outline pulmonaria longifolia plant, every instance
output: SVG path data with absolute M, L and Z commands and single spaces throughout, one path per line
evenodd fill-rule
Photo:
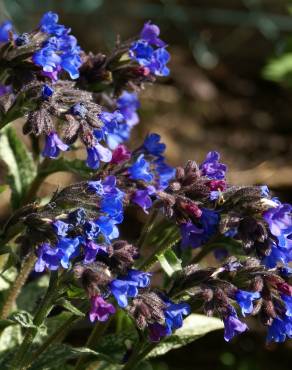
M 3 226 L 1 237 L 1 261 L 4 286 L 1 293 L 3 335 L 8 337 L 6 350 L 1 344 L 2 356 L 1 368 L 21 369 L 62 368 L 68 360 L 67 368 L 84 369 L 97 359 L 96 369 L 108 363 L 131 369 L 146 358 L 164 353 L 224 324 L 224 337 L 226 341 L 249 329 L 244 317 L 253 316 L 266 328 L 268 342 L 282 342 L 292 336 L 292 288 L 289 284 L 292 256 L 292 207 L 271 196 L 267 186 L 231 186 L 226 180 L 226 168 L 217 152 L 209 152 L 201 165 L 191 160 L 183 167 L 173 168 L 167 164 L 164 155 L 166 147 L 156 133 L 150 133 L 138 148 L 130 151 L 126 145 L 133 127 L 139 123 L 139 92 L 145 85 L 169 74 L 167 44 L 161 40 L 159 27 L 148 21 L 138 36 L 126 42 L 118 41 L 110 55 L 83 52 L 69 28 L 58 23 L 58 15 L 48 11 L 42 18 L 37 28 L 29 33 L 17 34 L 9 20 L 0 27 L 1 111 L 0 153 L 7 170 L 7 183 L 11 188 L 13 214 Z M 44 178 L 59 171 L 69 171 L 78 175 L 79 181 L 65 187 L 60 186 L 50 198 L 38 199 L 37 194 Z M 92 331 L 81 347 L 71 347 L 81 325 Z M 86 160 L 67 160 L 62 153 L 75 150 L 81 145 L 85 147 Z M 30 138 L 30 153 L 13 128 L 22 125 L 23 133 Z M 199 263 L 208 253 L 213 253 L 217 261 L 214 266 L 200 267 Z M 165 276 L 152 282 L 154 272 L 163 272 Z M 48 288 L 43 291 L 49 274 Z M 146 223 L 141 227 L 142 214 Z

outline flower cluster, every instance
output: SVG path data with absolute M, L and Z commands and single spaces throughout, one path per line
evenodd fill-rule
M 144 26 L 140 34 L 140 39 L 139 39 L 131 44 L 129 51 L 130 58 L 138 62 L 140 66 L 144 67 L 150 73 L 156 76 L 166 76 L 169 74 L 169 70 L 166 65 L 170 58 L 168 51 L 166 49 L 166 43 L 159 38 L 160 31 L 158 27 L 150 22 L 147 22 Z
M 234 336 L 247 330 L 248 326 L 238 318 L 239 313 L 244 317 L 252 315 L 258 315 L 263 324 L 267 327 L 267 342 L 274 341 L 281 342 L 288 338 L 292 338 L 292 318 L 291 314 L 292 304 L 292 286 L 287 283 L 287 277 L 283 276 L 281 269 L 269 269 L 259 263 L 256 259 L 250 258 L 242 263 L 238 261 L 234 258 L 230 258 L 222 267 L 214 268 L 200 269 L 194 265 L 190 265 L 183 270 L 174 285 L 173 292 L 177 290 L 186 290 L 190 293 L 192 302 L 200 303 L 204 312 L 208 315 L 212 315 L 215 313 L 221 317 L 224 323 L 225 329 L 224 337 L 226 341 L 230 341 Z

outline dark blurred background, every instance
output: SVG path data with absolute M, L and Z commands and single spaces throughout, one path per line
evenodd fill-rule
M 50 9 L 58 13 L 63 23 L 72 27 L 72 31 L 85 51 L 107 51 L 113 46 L 117 33 L 124 39 L 138 33 L 145 21 L 150 19 L 160 26 L 163 40 L 167 41 L 172 56 L 170 77 L 165 81 L 146 88 L 141 97 L 142 105 L 140 112 L 141 123 L 134 131 L 134 142 L 140 142 L 146 133 L 152 131 L 160 133 L 168 146 L 168 158 L 173 165 L 181 164 L 188 159 L 202 160 L 208 150 L 218 150 L 229 167 L 229 181 L 238 184 L 267 184 L 276 194 L 288 201 L 292 200 L 292 2 L 283 0 L 146 0 L 55 0 L 30 1 L 1 0 L 1 21 L 10 17 L 21 32 L 36 26 L 42 13 Z M 157 366 L 160 370 L 203 370 L 290 370 L 292 366 L 291 344 L 265 346 L 264 334 L 258 331 L 254 330 L 226 345 L 221 332 L 214 332 L 183 349 L 174 351 L 160 360 Z M 46 189 L 55 189 L 56 184 L 62 184 L 69 178 L 60 176 L 46 181 Z

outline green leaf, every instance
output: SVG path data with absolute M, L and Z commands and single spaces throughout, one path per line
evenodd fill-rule
M 84 289 L 83 289 L 72 284 L 69 284 L 69 286 L 66 292 L 69 299 L 70 298 L 85 298 L 87 297 L 85 292 Z
M 25 311 L 18 311 L 14 313 L 10 316 L 10 318 L 11 320 L 19 324 L 20 324 L 21 327 L 28 328 L 36 328 L 36 327 L 33 322 L 33 317 L 29 312 Z
M 8 319 L 0 319 L 0 331 L 1 331 L 7 327 L 12 325 L 16 325 L 16 322 L 12 320 Z
M 21 327 L 18 325 L 13 325 L 6 327 L 0 335 L 0 353 L 1 353 L 17 346 L 19 346 L 22 340 Z
M 98 345 L 95 349 L 99 352 L 111 357 L 113 361 L 114 360 L 118 362 L 122 361 L 123 358 L 127 350 L 134 347 L 138 340 L 138 332 L 134 329 L 129 329 L 128 331 L 124 331 L 120 333 L 116 334 L 111 334 L 104 336 Z
M 177 271 L 183 270 L 182 269 L 181 260 L 178 258 L 173 250 L 169 249 L 163 254 L 157 256 L 158 261 L 160 262 L 161 266 L 168 276 L 170 277 Z
M 5 185 L 0 185 L 0 194 L 6 190 L 7 186 Z
M 0 158 L 6 163 L 8 170 L 7 181 L 12 191 L 12 205 L 15 210 L 18 207 L 29 186 L 36 175 L 36 168 L 31 155 L 22 141 L 18 137 L 13 127 L 6 127 L 2 132 L 0 138 Z
M 17 305 L 18 309 L 23 310 L 25 310 L 30 313 L 33 313 L 36 307 L 37 301 L 43 297 L 47 289 L 49 281 L 48 275 L 43 275 L 42 277 L 27 284 L 23 287 L 20 294 L 17 299 Z
M 82 312 L 69 301 L 64 298 L 60 298 L 56 303 L 57 304 L 64 307 L 67 310 L 77 316 L 83 317 L 86 315 Z
M 96 357 L 103 359 L 103 356 L 99 353 L 87 348 L 82 348 L 84 347 L 77 348 L 64 344 L 56 344 L 49 347 L 47 351 L 40 355 L 38 359 L 31 365 L 30 370 L 40 370 L 38 369 L 47 370 L 58 370 L 63 369 L 67 361 L 77 358 L 82 355 L 92 355 Z
M 45 177 L 53 173 L 58 172 L 71 172 L 86 178 L 92 174 L 92 170 L 86 166 L 86 165 L 83 160 L 76 159 L 74 160 L 68 160 L 61 157 L 61 158 L 52 161 L 44 168 L 39 172 L 39 175 Z
M 198 339 L 208 333 L 215 330 L 222 329 L 224 326 L 222 321 L 216 318 L 197 314 L 192 314 L 184 320 L 184 324 L 182 328 L 176 330 L 174 334 L 166 338 L 157 345 L 149 354 L 146 358 L 150 358 L 160 356 L 174 349 L 179 348 Z
M 6 290 L 10 288 L 10 286 L 14 281 L 17 275 L 17 270 L 15 267 L 11 267 L 11 268 L 0 274 L 0 291 Z
M 267 79 L 277 82 L 288 82 L 291 86 L 292 78 L 292 52 L 288 52 L 271 60 L 268 63 L 265 67 L 263 71 L 263 76 Z

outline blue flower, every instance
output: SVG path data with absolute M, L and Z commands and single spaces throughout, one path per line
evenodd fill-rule
M 79 254 L 79 250 L 80 238 L 67 238 L 63 237 L 59 241 L 54 248 L 48 243 L 41 244 L 37 250 L 37 254 L 38 258 L 35 267 L 35 272 L 42 272 L 46 268 L 53 270 L 57 270 L 60 266 L 60 265 L 64 268 L 69 268 L 70 259 L 75 257 Z
M 285 304 L 286 310 L 285 315 L 286 313 L 286 316 L 292 317 L 292 297 L 285 294 L 282 294 L 281 297 L 283 301 Z
M 260 297 L 260 293 L 258 292 L 251 292 L 240 290 L 238 290 L 235 295 L 236 300 L 238 304 L 241 308 L 242 315 L 244 316 L 247 314 L 248 314 L 252 313 L 253 309 L 253 300 L 259 299 Z
M 58 136 L 56 132 L 50 132 L 46 137 L 45 143 L 45 147 L 42 153 L 43 157 L 56 158 L 59 154 L 61 149 L 63 151 L 68 151 L 69 146 L 63 142 L 62 141 Z
M 239 320 L 237 315 L 234 309 L 230 309 L 231 311 L 223 320 L 225 328 L 224 333 L 224 339 L 228 342 L 236 335 L 241 333 L 247 330 L 248 329 L 247 325 Z
M 53 94 L 54 92 L 53 88 L 46 84 L 44 84 L 42 88 L 42 97 L 44 100 L 48 100 Z
M 169 62 L 170 58 L 170 55 L 168 51 L 164 48 L 159 48 L 153 52 L 152 59 L 149 63 L 145 65 L 154 75 L 159 76 L 165 77 L 169 75 L 169 68 L 165 65 Z
M 183 316 L 186 316 L 190 314 L 191 310 L 190 306 L 186 303 L 182 302 L 177 304 L 175 303 L 170 303 L 164 312 L 165 314 L 165 320 L 167 331 L 166 330 L 166 335 L 171 335 L 173 331 L 183 326 Z
M 78 256 L 79 252 L 80 239 L 78 238 L 63 238 L 57 243 L 56 247 L 60 250 L 61 254 L 60 263 L 61 264 L 63 268 L 69 268 L 70 259 L 75 257 Z
M 110 216 L 110 217 L 118 223 L 121 223 L 123 219 L 123 204 L 121 200 L 122 199 L 111 197 L 113 196 L 105 196 L 101 201 L 100 206 L 101 212 L 103 212 Z
M 134 180 L 142 180 L 146 182 L 148 182 L 152 181 L 153 177 L 153 175 L 149 172 L 149 168 L 150 164 L 144 159 L 144 155 L 142 153 L 137 159 L 135 163 L 129 168 L 130 178 Z
M 151 24 L 150 20 L 149 22 L 145 23 L 143 28 L 140 34 L 141 39 L 142 39 L 151 44 L 158 47 L 163 47 L 166 45 L 164 41 L 163 41 L 159 38 L 160 30 L 158 26 L 154 24 Z
M 9 41 L 9 34 L 12 33 L 15 37 L 15 33 L 13 30 L 13 25 L 11 21 L 7 20 L 8 21 L 4 21 L 0 26 L 0 43 L 4 43 L 8 41 Z
M 120 112 L 123 116 L 126 122 L 129 127 L 133 127 L 135 125 L 139 122 L 139 117 L 136 111 L 140 106 L 140 105 L 137 94 L 133 92 L 134 93 L 130 93 L 126 91 L 124 91 L 117 100 L 117 107 Z
M 112 242 L 110 241 L 119 237 L 119 230 L 117 226 L 116 225 L 117 221 L 111 218 L 105 216 L 101 216 L 100 218 L 95 221 L 99 228 L 101 233 L 103 236 L 105 240 L 105 242 L 109 243 Z
M 53 226 L 55 230 L 57 235 L 62 237 L 66 236 L 69 230 L 71 225 L 70 225 L 67 223 L 60 220 L 58 220 L 53 223 Z
M 276 342 L 283 342 L 287 339 L 285 337 L 292 338 L 292 317 L 290 316 L 285 315 L 281 318 L 277 317 L 273 319 L 273 320 L 272 324 L 268 327 L 267 340 L 268 343 L 273 341 Z
M 138 294 L 138 288 L 144 288 L 150 285 L 150 278 L 151 274 L 136 270 L 129 270 L 128 274 L 124 277 L 117 279 L 113 280 L 110 284 L 110 289 L 112 293 L 117 301 L 119 306 L 123 308 L 127 307 L 128 303 L 128 298 L 135 298 Z
M 165 163 L 163 158 L 158 158 L 154 163 L 156 175 L 156 186 L 160 189 L 164 189 L 168 186 L 169 182 L 175 175 L 175 168 L 172 167 Z
M 87 147 L 87 166 L 93 169 L 97 169 L 99 167 L 100 161 L 106 162 L 110 162 L 112 157 L 112 153 L 109 149 L 104 147 L 100 144 L 96 142 L 94 146 Z
M 207 177 L 211 179 L 215 179 L 220 180 L 225 178 L 225 174 L 227 169 L 227 166 L 219 162 L 220 158 L 219 152 L 213 151 L 207 154 L 206 158 L 199 167 L 202 175 Z
M 69 213 L 68 218 L 69 223 L 70 223 L 77 226 L 80 225 L 84 225 L 84 224 L 86 221 L 86 212 L 83 208 L 79 208 Z
M 8 93 L 10 93 L 14 90 L 12 90 L 12 86 L 10 85 L 6 85 L 0 84 L 0 96 L 2 96 Z
M 58 73 L 62 70 L 68 72 L 71 78 L 75 79 L 79 77 L 79 72 L 78 70 L 82 63 L 80 55 L 81 51 L 74 36 L 68 34 L 71 31 L 64 26 L 58 24 L 58 15 L 49 11 L 43 17 L 40 23 L 40 27 L 41 31 L 51 36 L 43 42 L 42 47 L 34 53 L 32 59 L 35 64 L 42 67 L 44 75 L 57 81 Z
M 45 13 L 42 18 L 40 22 L 41 30 L 42 31 L 49 34 L 57 36 L 60 36 L 64 34 L 66 34 L 71 30 L 67 29 L 64 25 L 59 25 L 58 22 L 59 18 L 57 14 L 50 11 L 46 13 Z
M 110 289 L 118 304 L 121 308 L 124 308 L 128 306 L 128 297 L 133 297 L 137 296 L 138 292 L 137 286 L 135 283 L 126 281 L 127 280 L 114 279 L 110 284 Z
M 199 224 L 194 224 L 191 222 L 182 223 L 180 226 L 180 230 L 182 235 L 182 240 L 181 244 L 182 248 L 190 246 L 194 248 L 198 247 L 207 242 L 216 232 L 219 221 L 219 214 L 215 211 L 204 208 L 202 208 L 202 214 L 199 220 Z
M 155 133 L 152 133 L 147 136 L 144 141 L 143 146 L 146 150 L 149 153 L 155 156 L 156 156 L 160 157 L 163 153 L 165 150 L 166 146 L 165 144 L 160 142 L 161 136 Z
M 91 221 L 86 221 L 83 227 L 84 233 L 87 239 L 91 240 L 96 239 L 97 239 L 100 233 L 100 227 L 95 222 Z

